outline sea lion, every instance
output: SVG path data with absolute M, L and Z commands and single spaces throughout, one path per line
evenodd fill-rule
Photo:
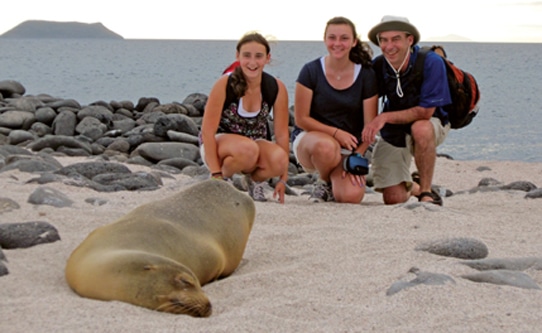
M 255 205 L 250 197 L 222 180 L 209 179 L 198 183 L 168 198 L 139 206 L 113 223 L 97 228 L 74 250 L 67 262 L 65 276 L 70 287 L 81 296 L 95 299 L 123 301 L 155 310 L 179 314 L 187 314 L 198 317 L 211 316 L 211 303 L 200 287 L 209 282 L 232 274 L 238 266 L 242 258 L 255 217 Z

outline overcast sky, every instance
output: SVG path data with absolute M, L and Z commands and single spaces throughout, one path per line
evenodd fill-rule
M 237 40 L 247 31 L 255 30 L 279 40 L 321 40 L 326 21 L 335 16 L 346 16 L 354 22 L 362 39 L 367 40 L 367 31 L 385 15 L 395 15 L 406 16 L 420 31 L 422 41 L 453 35 L 457 35 L 473 41 L 488 42 L 542 42 L 542 1 L 516 0 L 466 0 L 444 1 L 412 0 L 408 1 L 390 0 L 333 0 L 329 1 L 305 0 L 246 1 L 236 0 L 162 0 L 140 1 L 100 0 L 88 1 L 66 0 L 3 1 L 0 23 L 0 35 L 27 20 L 72 21 L 87 23 L 100 23 L 127 39 L 230 39 Z

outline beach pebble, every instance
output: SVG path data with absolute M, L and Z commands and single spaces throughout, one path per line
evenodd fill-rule
M 539 285 L 527 274 L 519 271 L 507 270 L 490 270 L 472 274 L 462 275 L 461 277 L 469 280 L 475 282 L 486 283 L 490 283 L 500 285 L 506 285 L 528 289 L 541 289 Z
M 199 166 L 199 164 L 189 159 L 179 157 L 177 158 L 171 158 L 159 161 L 156 165 L 167 165 L 172 166 L 182 171 L 185 167 L 190 166 Z
M 101 206 L 109 202 L 108 201 L 107 199 L 106 199 L 94 197 L 90 198 L 85 199 L 85 202 L 93 206 Z
M 107 173 L 126 174 L 130 174 L 131 170 L 125 165 L 120 163 L 114 163 L 103 161 L 94 161 L 90 162 L 85 162 L 75 163 L 64 167 L 60 169 L 55 173 L 68 176 L 71 175 L 80 175 L 88 179 L 91 179 L 96 176 L 102 174 Z
M 192 93 L 187 96 L 182 102 L 182 104 L 188 104 L 192 105 L 200 112 L 200 116 L 202 116 L 204 111 L 204 109 L 208 99 L 208 96 L 204 94 L 200 93 Z
M 532 198 L 530 199 L 538 198 L 542 198 L 542 189 L 538 188 L 539 189 L 532 190 L 528 192 L 525 196 L 525 198 Z
M 415 250 L 420 251 L 425 251 L 434 254 L 443 256 L 452 257 L 463 259 L 478 259 L 487 257 L 488 253 L 488 248 L 484 243 L 477 239 L 464 237 L 457 237 L 455 238 L 449 238 L 432 241 L 421 244 L 416 247 Z
M 513 270 L 523 271 L 529 269 L 542 270 L 542 257 L 520 257 L 516 258 L 489 258 L 476 260 L 472 260 L 462 261 L 461 263 L 470 267 L 481 271 L 486 270 L 496 270 L 500 269 Z
M 132 119 L 128 118 L 122 118 L 120 119 L 114 119 L 113 122 L 113 126 L 111 130 L 104 133 L 104 136 L 118 136 L 124 133 L 126 133 L 135 128 L 137 125 L 136 121 Z
M 11 211 L 16 209 L 20 209 L 20 205 L 16 202 L 11 199 L 7 198 L 0 197 L 0 214 L 2 213 Z M 1 260 L 1 256 L 0 258 Z
M 56 99 L 52 101 L 47 102 L 45 106 L 52 108 L 56 110 L 62 108 L 66 108 L 77 109 L 77 110 L 81 109 L 81 106 L 79 102 L 74 99 L 73 99 L 67 98 L 69 99 Z
M 92 151 L 91 145 L 87 142 L 83 141 L 71 136 L 61 135 L 46 135 L 45 137 L 37 139 L 37 140 L 29 144 L 27 147 L 34 151 L 40 151 L 44 149 L 49 148 L 56 150 L 60 147 L 77 148 L 84 150 L 90 154 Z
M 41 122 L 37 122 L 33 124 L 32 125 L 29 131 L 34 137 L 33 140 L 37 139 L 39 137 L 43 137 L 43 136 L 52 134 L 52 128 L 46 124 Z
M 36 121 L 45 125 L 52 125 L 53 122 L 57 114 L 54 109 L 48 106 L 44 106 L 44 107 L 37 108 L 35 112 Z
M 53 134 L 71 137 L 75 134 L 75 128 L 77 124 L 77 117 L 75 113 L 71 111 L 61 111 L 55 118 L 52 124 Z M 40 150 L 40 148 L 34 150 Z
M 16 145 L 20 144 L 24 142 L 29 142 L 33 141 L 36 137 L 31 132 L 23 130 L 14 130 L 10 132 L 9 132 L 8 136 L 9 144 L 12 145 Z
M 6 160 L 6 165 L 0 169 L 0 172 L 3 172 L 11 170 L 19 170 L 19 171 L 32 173 L 50 171 L 56 171 L 59 167 L 56 165 L 52 164 L 48 161 L 38 158 L 27 158 L 23 159 L 11 160 Z
M 13 95 L 21 96 L 25 94 L 26 90 L 24 86 L 20 83 L 18 81 L 10 80 L 3 80 L 1 81 L 0 82 L 0 92 L 5 98 L 10 97 Z
M 3 276 L 9 274 L 9 271 L 7 267 L 3 261 L 0 261 L 0 276 Z
M 200 157 L 200 152 L 198 147 L 194 145 L 180 142 L 162 142 L 152 143 L 150 142 L 139 145 L 135 151 L 139 155 L 149 160 L 157 162 L 163 160 L 173 157 L 173 156 L 185 158 L 194 161 Z
M 10 145 L 1 145 L 0 148 L 0 156 L 2 156 L 6 158 L 13 155 L 19 155 L 34 156 L 34 154 L 27 149 L 26 149 L 22 147 Z
M 15 129 L 21 129 L 28 130 L 35 121 L 36 121 L 34 113 L 26 111 L 13 110 L 7 111 L 0 114 L 0 127 L 5 127 Z
M 164 104 L 161 104 L 154 108 L 153 112 L 162 112 L 167 115 L 172 114 L 180 114 L 187 115 L 188 111 L 185 107 L 178 103 L 168 103 Z
M 60 240 L 59 234 L 56 228 L 52 225 L 46 222 L 40 221 L 33 221 L 35 222 L 6 223 L 0 224 L 0 247 L 5 249 L 28 248 L 39 244 L 50 243 Z
M 123 190 L 131 191 L 146 190 L 154 190 L 159 188 L 162 184 L 161 178 L 155 174 L 144 172 L 138 172 L 136 173 L 123 174 L 113 173 L 105 173 L 94 176 L 91 180 L 96 183 L 106 186 L 112 186 L 120 188 Z M 92 188 L 99 190 L 100 186 Z
M 416 275 L 416 277 L 409 281 L 398 281 L 394 283 L 390 286 L 386 292 L 386 295 L 389 296 L 394 294 L 404 289 L 416 286 L 421 284 L 430 285 L 443 285 L 447 283 L 451 283 L 455 284 L 455 280 L 451 277 L 445 274 L 434 273 L 421 271 L 417 268 L 413 267 L 408 272 Z
M 39 187 L 31 193 L 28 199 L 29 203 L 37 205 L 48 205 L 53 206 L 58 208 L 67 207 L 71 206 L 74 202 L 65 195 L 59 191 L 53 188 L 47 187 Z
M 97 118 L 91 116 L 87 116 L 78 123 L 75 128 L 76 132 L 89 138 L 94 141 L 102 137 L 104 133 L 108 131 L 108 126 L 104 124 Z
M 38 108 L 45 106 L 45 104 L 39 98 L 32 96 L 23 96 L 23 97 L 12 99 L 9 100 L 8 105 L 13 106 L 16 110 L 29 112 L 33 114 Z
M 107 107 L 103 105 L 97 105 L 96 104 L 92 105 L 86 106 L 79 110 L 76 115 L 78 120 L 81 121 L 87 117 L 91 117 L 97 119 L 101 123 L 109 127 L 112 125 L 113 118 L 113 114 L 112 110 Z
M 486 186 L 496 186 L 503 185 L 503 183 L 493 178 L 487 177 L 485 177 L 481 179 L 478 184 L 479 187 Z
M 179 132 L 172 130 L 168 130 L 166 134 L 168 138 L 172 141 L 183 142 L 193 144 L 197 146 L 199 146 L 199 141 L 198 136 L 189 134 L 187 133 Z
M 517 190 L 527 192 L 531 191 L 537 188 L 537 186 L 531 182 L 523 181 L 517 181 L 510 183 L 501 187 L 501 189 L 508 190 Z
M 189 117 L 183 114 L 170 114 L 163 116 L 159 117 L 155 122 L 154 127 L 154 134 L 161 137 L 167 137 L 167 132 L 170 130 L 186 133 L 197 137 L 199 133 L 199 129 L 196 123 Z

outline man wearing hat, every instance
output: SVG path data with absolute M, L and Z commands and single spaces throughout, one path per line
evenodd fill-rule
M 369 31 L 368 37 L 375 44 L 380 47 L 382 54 L 374 59 L 373 63 L 379 86 L 379 96 L 383 98 L 383 110 L 364 130 L 368 137 L 374 137 L 379 131 L 381 137 L 374 149 L 372 166 L 374 174 L 373 178 L 375 189 L 383 193 L 383 199 L 386 204 L 393 204 L 405 202 L 413 195 L 421 202 L 431 202 L 442 206 L 442 199 L 439 194 L 431 189 L 432 181 L 436 160 L 436 147 L 444 141 L 450 128 L 447 115 L 442 107 L 452 102 L 447 82 L 446 69 L 442 58 L 430 51 L 425 58 L 421 85 L 415 81 L 416 75 L 413 68 L 420 48 L 417 44 L 421 38 L 417 28 L 405 17 L 384 16 L 381 21 Z M 413 174 L 409 173 L 413 156 L 418 171 Z

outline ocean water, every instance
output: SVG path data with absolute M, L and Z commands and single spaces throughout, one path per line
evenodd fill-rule
M 88 104 L 95 101 L 130 100 L 136 103 L 140 97 L 157 97 L 162 103 L 181 102 L 188 95 L 195 92 L 207 94 L 225 67 L 234 60 L 236 41 L 168 40 L 62 40 L 0 39 L 0 80 L 17 80 L 25 86 L 27 93 L 33 95 L 43 93 L 62 98 L 74 98 L 82 104 Z M 542 44 L 470 43 L 448 43 L 440 43 L 446 48 L 449 58 L 461 68 L 474 74 L 479 84 L 482 94 L 479 114 L 471 125 L 463 129 L 452 131 L 444 144 L 439 147 L 438 152 L 452 156 L 455 160 L 508 160 L 534 162 L 542 162 L 542 131 L 540 127 L 542 116 Z M 293 104 L 295 80 L 303 64 L 326 53 L 323 43 L 319 41 L 272 41 L 272 60 L 265 70 L 284 81 L 289 91 L 290 105 Z M 373 50 L 377 55 L 380 51 L 373 46 Z

